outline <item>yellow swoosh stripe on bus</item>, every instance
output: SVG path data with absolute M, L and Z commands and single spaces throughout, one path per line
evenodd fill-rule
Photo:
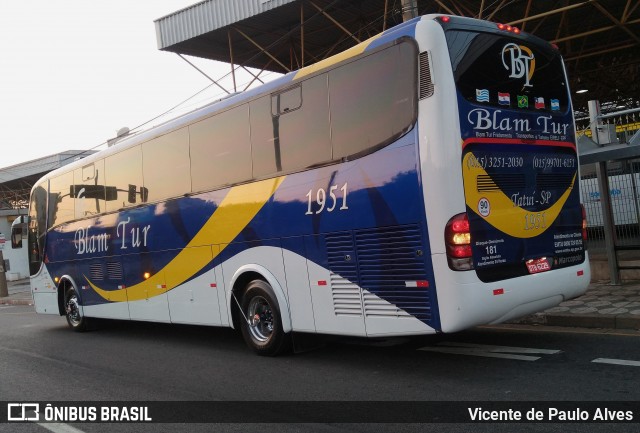
M 312 65 L 300 69 L 295 75 L 293 79 L 294 80 L 301 78 L 343 61 L 361 54 L 371 43 L 383 34 L 378 34 L 362 42 L 357 45 L 335 55 L 317 62 Z
M 547 209 L 531 212 L 515 204 L 509 197 L 499 190 L 479 193 L 477 189 L 477 177 L 483 175 L 488 176 L 487 172 L 476 164 L 469 164 L 469 158 L 477 159 L 470 151 L 464 156 L 463 165 L 465 198 L 468 207 L 476 213 L 477 206 L 481 198 L 485 198 L 489 200 L 491 208 L 489 215 L 483 218 L 491 225 L 504 233 L 517 238 L 531 238 L 539 235 L 552 225 L 562 209 L 573 188 L 576 176 L 574 175 L 570 185 L 558 200 Z M 544 213 L 545 226 L 535 229 L 526 229 L 527 218 L 533 213 Z
M 220 245 L 220 250 L 213 253 L 213 259 L 244 229 L 271 197 L 284 180 L 285 176 L 276 178 L 233 187 L 221 202 L 218 208 L 189 243 L 176 257 L 157 273 L 146 280 L 130 287 L 116 290 L 104 290 L 95 285 L 85 276 L 89 284 L 100 296 L 109 301 L 118 302 L 141 300 L 162 294 L 181 284 L 194 275 L 213 260 L 210 254 L 190 254 L 189 248 L 204 245 Z M 164 274 L 170 275 L 165 281 Z

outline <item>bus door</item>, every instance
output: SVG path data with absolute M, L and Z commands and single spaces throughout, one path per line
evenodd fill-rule
M 170 314 L 172 323 L 183 323 L 217 325 L 222 325 L 220 304 L 225 305 L 224 288 L 221 269 L 213 267 L 212 257 L 218 255 L 219 249 L 218 245 L 185 248 L 181 253 L 184 260 L 191 262 L 204 262 L 211 263 L 197 277 L 183 281 L 184 277 L 174 273 L 169 273 L 165 275 L 167 287 L 172 289 L 167 293 Z
M 152 260 L 161 260 L 159 256 L 166 253 L 142 253 L 133 258 L 124 260 L 124 281 L 142 281 L 144 282 L 130 284 L 125 286 L 128 300 L 130 316 L 131 320 L 142 320 L 170 322 L 165 277 L 164 271 L 154 275 L 152 271 L 153 267 Z

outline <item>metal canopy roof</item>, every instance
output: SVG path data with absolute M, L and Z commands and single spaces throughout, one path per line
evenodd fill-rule
M 155 21 L 159 49 L 253 68 L 284 72 L 311 64 L 347 48 L 402 21 L 402 0 L 207 0 Z M 630 108 L 638 106 L 640 98 L 640 4 L 637 0 L 590 0 L 582 1 L 558 0 L 539 1 L 527 0 L 414 0 L 419 14 L 443 13 L 474 17 L 511 24 L 558 45 L 565 58 L 573 91 L 586 87 L 588 93 L 573 95 L 575 108 L 586 112 L 587 100 L 594 99 Z
M 617 161 L 640 158 L 640 145 L 630 145 L 625 143 L 623 144 L 615 144 L 602 147 L 588 148 L 588 149 L 579 151 L 580 157 L 580 165 L 589 164 L 607 161 Z M 579 149 L 582 149 L 579 142 Z
M 24 209 L 28 208 L 30 192 L 32 187 L 42 176 L 51 171 L 96 152 L 96 150 L 69 150 L 64 152 L 37 159 L 0 169 L 0 209 Z

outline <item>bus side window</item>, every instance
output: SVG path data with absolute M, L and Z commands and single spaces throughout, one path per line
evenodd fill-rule
M 251 169 L 251 148 L 249 136 L 248 119 L 248 103 L 239 106 L 205 119 L 189 126 L 191 163 L 191 172 L 192 190 L 196 192 L 209 190 L 223 186 L 250 180 L 252 176 Z
M 142 144 L 143 162 L 144 193 L 137 197 L 137 202 L 153 202 L 183 195 L 191 191 L 189 143 L 189 129 L 185 127 L 149 141 Z
M 12 227 L 11 237 L 11 241 L 12 249 L 21 249 L 22 247 L 23 232 L 21 227 Z
M 139 145 L 107 157 L 105 160 L 105 192 L 114 190 L 118 192 L 114 200 L 106 200 L 106 209 L 108 212 L 117 210 L 126 207 L 134 206 L 142 202 L 141 196 L 143 195 L 142 156 L 141 146 Z
M 74 184 L 71 193 L 75 200 L 75 218 L 79 219 L 98 214 L 105 211 L 105 201 L 106 195 L 104 181 L 104 160 L 98 160 L 81 168 L 74 170 Z
M 284 114 L 292 112 L 298 109 L 302 106 L 302 97 L 301 86 L 299 85 L 294 87 L 272 95 L 272 116 L 276 117 Z
M 417 49 L 412 42 L 403 42 L 341 66 L 329 72 L 329 95 L 331 118 L 331 134 L 333 146 L 333 158 L 338 159 L 355 155 L 360 156 L 390 143 L 409 130 L 415 121 L 417 113 Z
M 49 189 L 49 206 L 48 204 L 49 213 L 48 224 L 50 228 L 72 220 L 75 218 L 74 207 L 74 200 L 71 194 L 71 190 L 73 187 L 73 172 L 67 172 L 50 180 Z
M 279 131 L 280 158 L 282 170 L 286 172 L 296 171 L 319 164 L 331 161 L 331 146 L 329 130 L 329 116 L 327 74 L 323 74 L 303 81 L 297 86 L 282 93 L 272 96 L 272 108 L 273 124 L 277 123 L 277 128 L 274 127 L 274 133 Z
M 46 181 L 33 188 L 31 196 L 29 208 L 28 229 L 28 250 L 30 275 L 36 275 L 40 268 L 46 230 L 48 183 Z
M 282 169 L 281 162 L 281 153 L 279 140 L 275 140 L 275 136 L 280 133 L 274 134 L 274 125 L 272 113 L 272 103 L 270 94 L 250 102 L 249 106 L 250 122 L 251 150 L 253 177 L 258 178 L 276 174 Z
M 11 243 L 12 249 L 21 249 L 23 246 L 23 240 L 27 233 L 27 228 L 28 216 L 18 216 L 12 223 L 11 228 Z

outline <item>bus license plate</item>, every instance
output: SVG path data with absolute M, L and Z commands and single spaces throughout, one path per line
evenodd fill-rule
M 543 258 L 535 259 L 527 261 L 526 263 L 529 273 L 532 274 L 548 271 L 551 269 L 550 265 L 547 258 Z

